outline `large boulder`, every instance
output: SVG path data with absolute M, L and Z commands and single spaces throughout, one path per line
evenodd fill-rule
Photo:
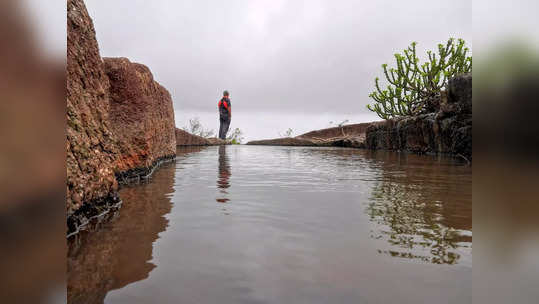
M 110 100 L 110 124 L 113 132 L 118 139 L 120 154 L 115 164 L 121 181 L 125 178 L 135 177 L 149 173 L 157 163 L 162 160 L 172 158 L 176 152 L 176 144 L 174 114 L 172 99 L 168 91 L 154 80 L 153 76 L 148 67 L 144 65 L 130 62 L 127 58 L 104 58 L 104 68 L 110 84 L 109 96 Z
M 67 160 L 66 201 L 68 234 L 74 233 L 92 217 L 100 215 L 119 204 L 120 200 L 117 194 L 118 181 L 125 182 L 134 177 L 138 178 L 148 176 L 162 161 L 174 158 L 176 154 L 176 143 L 173 107 L 171 97 L 167 90 L 155 82 L 149 69 L 144 65 L 132 63 L 127 58 L 101 58 L 92 21 L 82 0 L 67 0 L 67 111 L 66 144 Z
M 114 167 L 119 153 L 109 120 L 109 101 L 108 96 L 109 84 L 99 52 L 92 21 L 82 0 L 67 0 L 67 78 L 66 93 L 67 97 L 66 156 L 67 179 L 66 184 L 66 207 L 68 217 L 86 204 L 94 204 L 116 197 L 117 183 L 114 173 Z
M 472 76 L 471 72 L 466 74 L 462 74 L 456 77 L 449 79 L 447 89 L 447 104 L 454 104 L 459 105 L 455 112 L 462 115 L 472 115 Z

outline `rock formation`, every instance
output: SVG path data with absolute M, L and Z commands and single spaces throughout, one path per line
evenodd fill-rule
M 171 97 L 167 90 L 154 81 L 150 70 L 144 65 L 133 63 L 124 58 L 108 58 L 103 61 L 100 54 L 92 21 L 82 0 L 67 0 L 67 138 L 66 144 L 67 156 L 67 184 L 66 201 L 68 233 L 75 232 L 91 218 L 104 212 L 118 204 L 120 200 L 117 195 L 118 181 L 125 182 L 134 177 L 148 176 L 162 160 L 174 158 L 176 151 L 176 142 L 174 130 L 174 114 Z
M 217 138 L 205 138 L 200 136 L 194 135 L 184 130 L 176 128 L 175 130 L 176 144 L 178 146 L 203 146 L 216 145 L 229 144 L 225 141 Z
M 463 74 L 449 80 L 447 90 L 437 97 L 440 102 L 428 102 L 435 112 L 408 117 L 396 118 L 372 124 L 366 131 L 366 146 L 370 149 L 380 149 L 404 151 L 419 153 L 434 153 L 458 155 L 471 160 L 472 154 L 472 74 Z
M 75 211 L 86 205 L 92 206 L 105 204 L 106 201 L 117 200 L 116 192 L 118 185 L 114 174 L 115 164 L 119 150 L 109 122 L 109 100 L 108 96 L 109 84 L 99 52 L 92 21 L 82 0 L 67 0 L 67 139 L 66 143 L 67 157 L 66 163 L 67 171 L 67 182 L 66 205 L 68 221 Z
M 109 115 L 112 131 L 118 140 L 120 154 L 115 164 L 117 169 L 117 177 L 122 184 L 127 179 L 147 175 L 161 160 L 173 158 L 176 152 L 175 126 L 172 100 L 168 91 L 154 80 L 149 68 L 142 64 L 132 63 L 126 58 L 104 58 L 104 67 L 110 83 L 109 97 L 110 101 L 110 110 Z
M 365 148 L 365 132 L 370 123 L 360 123 L 358 124 L 354 124 L 312 131 L 292 138 L 288 137 L 284 138 L 251 141 L 246 144 L 248 145 L 266 145 L 289 146 L 337 146 L 344 147 Z
M 427 100 L 425 113 L 415 116 L 401 117 L 378 122 L 357 124 L 312 131 L 293 138 L 282 138 L 252 141 L 246 144 L 250 145 L 306 146 L 337 146 L 361 148 L 393 150 L 420 153 L 435 153 L 459 156 L 471 161 L 472 157 L 472 78 L 471 74 L 463 74 L 449 80 L 447 90 Z

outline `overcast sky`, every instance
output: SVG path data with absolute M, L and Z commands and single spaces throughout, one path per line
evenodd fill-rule
M 463 37 L 471 47 L 472 25 L 472 9 L 470 0 L 348 1 L 312 0 L 298 1 L 269 0 L 203 1 L 87 0 L 86 4 L 95 26 L 101 55 L 105 57 L 125 57 L 148 66 L 156 79 L 172 93 L 178 126 L 183 126 L 188 116 L 209 117 L 204 122 L 213 124 L 217 102 L 224 88 L 230 91 L 234 111 L 232 127 L 242 121 L 242 129 L 253 128 L 258 116 L 270 119 L 283 130 L 290 127 L 303 131 L 328 126 L 319 124 L 310 126 L 308 121 L 323 116 L 328 120 L 349 119 L 353 122 L 376 120 L 377 116 L 366 109 L 374 78 L 381 75 L 380 64 L 392 61 L 394 53 L 403 49 L 412 41 L 418 41 L 420 50 L 433 48 L 450 37 Z M 296 124 L 286 125 L 279 123 L 282 114 L 299 116 Z M 277 134 L 278 129 L 271 133 L 267 130 L 250 136 Z M 288 119 L 286 123 L 293 123 L 295 119 Z
M 366 121 L 378 118 L 364 108 L 369 101 L 368 93 L 372 91 L 374 77 L 381 76 L 380 64 L 393 61 L 392 54 L 402 49 L 415 39 L 420 47 L 430 49 L 450 36 L 465 38 L 472 47 L 472 10 L 474 33 L 473 49 L 475 57 L 495 47 L 497 42 L 508 37 L 518 36 L 539 46 L 538 20 L 535 15 L 539 4 L 536 0 L 497 1 L 481 0 L 470 0 L 346 1 L 295 0 L 286 2 L 274 0 L 262 1 L 251 0 L 237 1 L 185 1 L 85 0 L 86 4 L 95 24 L 102 56 L 124 56 L 149 66 L 158 81 L 167 87 L 173 96 L 178 126 L 184 126 L 188 117 L 199 116 L 211 128 L 216 129 L 216 101 L 224 88 L 231 90 L 234 107 L 234 115 L 231 127 L 239 127 L 250 137 L 273 136 L 291 126 L 299 132 L 328 126 L 330 120 Z M 65 2 L 59 1 L 25 0 L 31 20 L 45 51 L 65 58 Z
M 369 101 L 367 94 L 372 90 L 374 77 L 380 73 L 380 65 L 391 60 L 394 52 L 405 47 L 412 41 L 431 48 L 451 36 L 464 38 L 471 42 L 471 0 L 441 1 L 328 1 L 313 0 L 297 1 L 270 0 L 264 1 L 179 1 L 87 0 L 86 4 L 94 21 L 102 56 L 122 56 L 149 66 L 157 80 L 170 90 L 178 107 L 187 110 L 213 111 L 223 89 L 229 89 L 235 109 L 248 111 L 323 112 L 348 113 L 351 109 L 366 113 L 365 106 Z
M 272 0 L 262 1 L 179 1 L 87 0 L 86 4 L 93 19 L 102 56 L 123 57 L 149 66 L 155 78 L 171 92 L 177 114 L 177 124 L 182 127 L 186 118 L 181 113 L 203 117 L 216 112 L 216 104 L 224 88 L 230 91 L 234 113 L 248 113 L 249 117 L 267 117 L 279 121 L 281 112 L 289 116 L 297 113 L 299 118 L 309 114 L 333 116 L 337 119 L 364 120 L 376 120 L 377 116 L 371 113 L 364 107 L 370 102 L 368 95 L 373 89 L 373 78 L 380 76 L 382 63 L 391 61 L 395 52 L 404 48 L 412 41 L 417 41 L 420 48 L 432 48 L 449 37 L 463 37 L 471 46 L 472 24 L 472 9 L 470 0 L 438 1 L 429 0 L 387 1 Z M 307 121 L 298 121 L 298 125 L 283 125 L 283 130 L 289 127 L 300 129 Z

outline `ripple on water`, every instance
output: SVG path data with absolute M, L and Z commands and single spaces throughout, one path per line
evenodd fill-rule
M 368 302 L 434 303 L 441 296 L 465 303 L 471 294 L 470 286 L 472 238 L 471 215 L 471 168 L 447 158 L 334 148 L 238 146 L 179 149 L 176 163 L 157 171 L 148 184 L 125 189 L 124 206 L 118 216 L 77 246 L 78 250 L 69 256 L 68 289 L 72 303 L 85 303 L 85 294 L 93 294 L 108 303 L 157 301 L 161 302 L 286 303 Z

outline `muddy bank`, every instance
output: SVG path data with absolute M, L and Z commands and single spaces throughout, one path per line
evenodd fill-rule
M 375 150 L 379 149 L 421 153 L 449 154 L 463 157 L 471 161 L 472 157 L 472 78 L 471 74 L 463 74 L 449 80 L 446 93 L 441 94 L 429 100 L 428 112 L 417 116 L 397 118 L 375 123 L 368 127 L 366 131 L 366 147 Z
M 215 145 L 230 144 L 225 141 L 218 138 L 206 138 L 192 134 L 184 130 L 176 128 L 175 130 L 176 144 L 178 146 L 206 146 Z
M 146 178 L 163 162 L 174 159 L 176 152 L 176 142 L 173 104 L 169 92 L 154 80 L 149 68 L 141 64 L 131 62 L 126 58 L 101 58 L 93 24 L 82 0 L 67 0 L 67 138 L 66 143 L 67 157 L 66 206 L 68 235 L 78 231 L 93 218 L 119 207 L 121 201 L 117 193 L 119 185 Z
M 342 147 L 365 148 L 365 134 L 366 130 L 371 123 L 360 123 L 358 124 L 354 124 L 312 131 L 295 137 L 280 138 L 263 140 L 257 140 L 248 142 L 247 145 L 265 145 L 288 146 L 337 146 Z

